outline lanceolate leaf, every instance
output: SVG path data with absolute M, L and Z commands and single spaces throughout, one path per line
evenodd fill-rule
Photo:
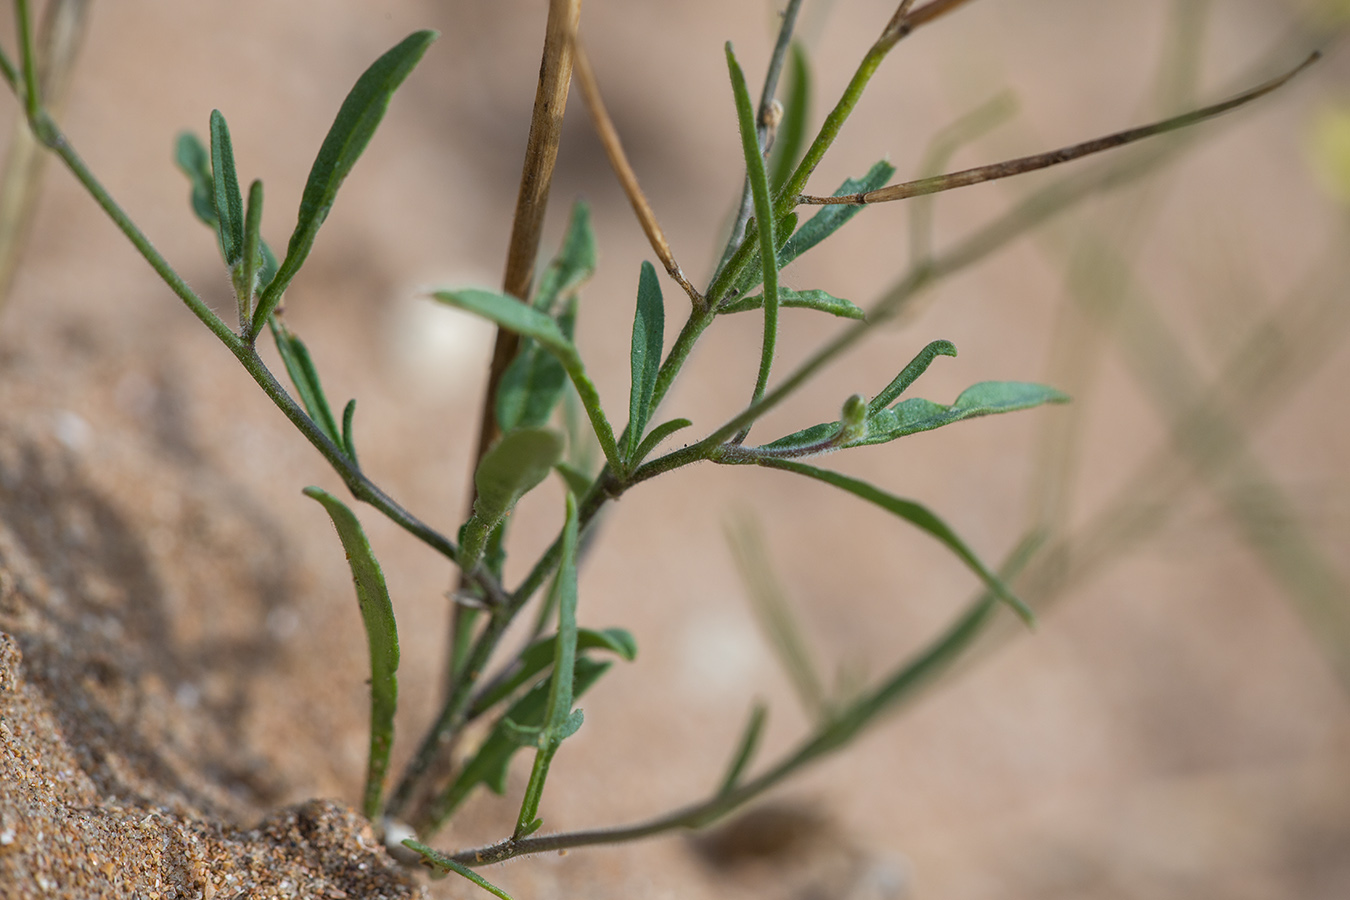
M 684 418 L 678 418 L 664 423 L 652 429 L 639 446 L 629 461 L 632 466 L 638 466 L 658 444 L 671 434 L 692 424 L 691 420 Z
M 371 712 L 369 757 L 362 810 L 367 818 L 374 820 L 380 811 L 380 801 L 393 738 L 394 718 L 397 706 L 397 670 L 399 662 L 399 647 L 394 613 L 382 572 L 356 517 L 339 499 L 316 487 L 308 487 L 303 493 L 323 504 L 334 523 L 347 556 L 368 641 L 371 670 Z
M 556 356 L 567 372 L 587 413 L 606 460 L 616 472 L 623 471 L 613 430 L 601 406 L 598 391 L 586 372 L 576 348 L 553 319 L 544 313 L 507 295 L 478 289 L 437 290 L 431 295 L 437 300 L 478 315 L 508 330 L 533 339 Z
M 957 357 L 956 347 L 949 341 L 939 340 L 931 342 L 916 355 L 887 387 L 873 398 L 868 407 L 869 415 L 874 414 L 893 402 L 919 377 L 924 373 L 938 355 Z
M 945 545 L 975 573 L 996 596 L 1010 606 L 1028 624 L 1034 623 L 1034 613 L 1006 587 L 1003 583 L 945 523 L 925 507 L 912 501 L 895 496 L 868 483 L 833 471 L 822 469 L 792 460 L 780 459 L 763 459 L 759 464 L 771 468 L 780 469 L 809 477 L 840 488 L 882 508 L 918 527 Z
M 340 449 L 345 448 L 345 442 L 325 395 L 311 357 L 305 344 L 275 317 L 270 317 L 268 321 L 280 356 L 308 414 L 331 441 Z
M 868 417 L 866 436 L 847 445 L 854 446 L 882 443 L 910 434 L 930 430 L 971 418 L 1026 409 L 1049 403 L 1063 403 L 1069 400 L 1068 396 L 1050 387 L 1032 383 L 1010 382 L 983 382 L 968 388 L 949 407 L 920 398 L 906 400 L 888 409 L 883 409 Z
M 779 253 L 779 264 L 781 268 L 834 233 L 862 210 L 862 206 L 837 205 L 824 207 L 821 211 L 805 222 L 788 241 Z M 884 160 L 875 164 L 862 179 L 847 179 L 833 196 L 870 191 L 885 185 L 895 171 L 894 167 Z
M 732 84 L 748 179 L 753 197 L 761 261 L 760 274 L 764 286 L 762 303 L 764 322 L 760 364 L 752 399 L 752 403 L 762 397 L 767 385 L 775 352 L 779 313 L 777 244 L 775 240 L 773 209 L 763 155 L 759 146 L 751 102 L 744 74 L 734 55 L 731 43 L 727 42 L 725 51 Z
M 631 344 L 631 368 L 630 413 L 625 456 L 631 461 L 641 440 L 651 413 L 651 401 L 654 391 L 663 348 L 664 324 L 664 309 L 661 291 L 655 270 L 650 262 L 644 261 L 641 266 Z
M 833 296 L 822 290 L 795 291 L 779 288 L 779 300 L 782 307 L 811 309 L 838 317 L 859 320 L 866 318 L 864 311 L 850 301 Z M 763 294 L 758 294 L 741 298 L 718 309 L 719 313 L 724 314 L 752 311 L 763 307 Z
M 394 93 L 416 65 L 437 34 L 433 31 L 419 31 L 409 36 L 374 62 L 360 77 L 344 101 L 318 153 L 302 195 L 296 227 L 291 236 L 286 255 L 275 277 L 263 292 L 252 326 L 253 333 L 257 333 L 308 256 L 318 232 L 329 212 L 341 185 L 373 136 Z
M 236 170 L 229 130 L 223 115 L 217 110 L 213 110 L 210 117 L 211 153 L 213 180 L 213 200 L 218 222 L 218 232 L 227 265 L 234 267 L 242 257 L 244 240 L 244 206 Z
M 776 194 L 787 181 L 800 160 L 810 116 L 809 112 L 811 85 L 810 72 L 804 48 L 799 42 L 793 42 L 791 49 L 787 96 L 783 117 L 773 144 L 769 165 L 771 190 Z
M 591 228 L 589 209 L 584 202 L 578 201 L 574 204 L 568 229 L 561 248 L 541 277 L 532 304 L 535 308 L 550 314 L 557 299 L 565 298 L 591 277 L 596 267 L 596 247 L 594 234 Z
M 463 528 L 460 564 L 464 571 L 472 571 L 480 559 L 489 534 L 524 495 L 544 480 L 563 454 L 563 439 L 559 433 L 544 427 L 509 431 L 487 452 L 477 468 L 474 478 L 477 495 L 472 516 Z
M 554 353 L 542 347 L 531 338 L 522 338 L 517 355 L 505 372 L 497 392 L 495 412 L 499 426 L 504 431 L 519 428 L 539 427 L 547 423 L 565 391 L 568 378 L 566 370 Z M 566 302 L 558 321 L 563 336 L 569 340 L 575 319 L 576 303 L 574 298 Z

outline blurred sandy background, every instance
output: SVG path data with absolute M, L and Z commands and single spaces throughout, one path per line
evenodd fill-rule
M 1132 897 L 1350 897 L 1350 703 L 1287 595 L 1210 493 L 1192 481 L 1163 530 L 1048 612 L 1035 634 L 1010 633 L 969 668 L 776 796 L 797 810 L 814 850 L 718 870 L 678 837 L 511 864 L 490 876 L 519 896 Z M 246 821 L 273 806 L 319 795 L 357 802 L 365 749 L 364 644 L 341 551 L 321 510 L 299 488 L 342 486 L 63 171 L 52 165 L 29 248 L 0 322 L 0 441 L 12 472 L 26 447 L 48 448 L 52 505 L 96 502 L 120 550 L 85 554 L 111 586 L 97 598 L 69 575 L 68 603 L 86 603 L 160 682 L 158 695 L 187 722 L 163 750 L 218 785 L 220 813 Z M 357 397 L 356 437 L 364 467 L 393 495 L 448 534 L 459 524 L 492 332 L 417 295 L 425 284 L 499 283 L 538 63 L 545 4 L 520 0 L 326 4 L 97 2 L 63 125 L 78 151 L 187 280 L 223 313 L 233 306 L 209 233 L 192 219 L 171 147 L 183 127 L 203 133 L 213 106 L 228 116 L 241 178 L 266 181 L 265 237 L 283 248 L 311 159 L 345 91 L 368 62 L 416 27 L 442 31 L 345 187 L 288 302 L 289 322 L 312 348 L 334 405 Z M 968 573 L 923 536 L 825 490 L 775 473 L 703 466 L 640 487 L 614 507 L 582 578 L 583 624 L 631 628 L 642 651 L 585 697 L 586 726 L 560 753 L 542 812 L 550 831 L 639 820 L 696 797 L 715 784 L 754 697 L 772 705 L 767 754 L 788 747 L 805 723 L 751 616 L 723 532 L 733 514 L 753 512 L 825 669 L 880 675 L 939 629 L 976 588 Z M 813 382 L 794 409 L 764 423 L 763 438 L 832 417 L 848 393 L 877 391 L 929 339 L 952 339 L 962 356 L 935 364 L 915 393 L 945 402 L 977 380 L 1050 378 L 1046 351 L 1067 284 L 1059 246 L 1152 204 L 1129 258 L 1207 376 L 1345 237 L 1346 213 L 1320 188 L 1309 166 L 1308 136 L 1319 113 L 1348 94 L 1350 58 L 1333 43 L 1327 58 L 1289 88 L 1211 127 L 1203 145 L 1139 193 L 1094 202 L 927 294 L 922 310 Z M 822 194 L 884 155 L 908 176 L 934 132 L 1006 87 L 1019 98 L 1019 117 L 955 158 L 958 168 L 1066 144 L 1144 121 L 1174 10 L 1166 1 L 984 0 L 917 33 L 888 60 L 812 187 Z M 721 46 L 730 38 L 748 72 L 763 72 L 774 26 L 772 3 L 587 1 L 581 26 L 604 92 L 641 180 L 687 273 L 705 273 L 740 177 L 739 148 Z M 1006 554 L 1029 518 L 1036 433 L 1052 410 L 966 424 L 827 462 L 933 506 L 988 560 Z M 575 196 L 593 205 L 601 269 L 584 293 L 578 342 L 611 410 L 624 405 L 633 290 L 646 247 L 574 95 L 544 242 L 554 248 Z M 1350 353 L 1341 350 L 1293 388 L 1252 437 L 1258 456 L 1298 508 L 1319 552 L 1350 581 L 1350 432 L 1343 413 Z M 359 510 L 385 568 L 403 630 L 401 760 L 435 707 L 450 568 L 371 514 Z M 1073 517 L 1084 518 L 1166 439 L 1158 414 L 1109 344 L 1087 423 Z M 1207 99 L 1293 64 L 1310 47 L 1288 37 L 1312 19 L 1294 3 L 1228 0 L 1206 6 L 1200 86 Z M 907 213 L 895 206 L 870 210 L 786 280 L 868 304 L 904 269 Z M 661 416 L 689 415 L 705 431 L 740 407 L 754 377 L 760 324 L 730 317 L 710 334 Z M 820 117 L 892 10 L 881 0 L 834 0 L 805 10 Z M 1000 213 L 1052 173 L 967 190 L 937 201 L 939 247 Z M 514 800 L 483 797 L 436 840 L 447 849 L 494 841 L 510 826 Z M 519 510 L 513 547 L 523 560 L 557 529 L 556 487 Z M 782 372 L 835 326 L 787 312 Z M 668 338 L 682 321 L 682 294 L 666 282 Z M 1345 270 L 1332 267 L 1318 288 L 1345 293 Z M 46 546 L 53 573 L 69 563 L 55 538 Z

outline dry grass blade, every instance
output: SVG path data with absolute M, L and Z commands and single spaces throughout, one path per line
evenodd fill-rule
M 1154 136 L 1190 126 L 1233 110 L 1278 89 L 1318 59 L 1321 53 L 1315 52 L 1286 74 L 1220 103 L 1144 126 L 1138 127 L 1048 152 L 881 188 L 871 191 L 832 197 L 800 195 L 797 202 L 807 205 L 858 205 L 899 200 L 931 194 L 1043 169 Z
M 706 307 L 706 300 L 688 280 L 675 259 L 663 232 L 627 158 L 616 130 L 603 102 L 595 76 L 580 42 L 575 41 L 576 71 L 578 84 L 591 116 L 595 129 L 617 178 L 629 200 L 652 247 L 668 273 L 687 293 L 695 309 L 701 311 Z

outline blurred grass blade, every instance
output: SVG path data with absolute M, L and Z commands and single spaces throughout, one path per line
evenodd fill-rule
M 732 85 L 747 174 L 753 197 L 760 253 L 764 322 L 760 364 L 751 401 L 752 406 L 763 396 L 767 386 L 775 353 L 779 313 L 777 245 L 774 236 L 774 217 L 767 175 L 756 131 L 753 108 L 744 74 L 734 55 L 731 43 L 726 42 L 725 52 Z
M 217 229 L 218 223 L 214 202 L 214 184 L 209 153 L 200 140 L 191 132 L 181 132 L 178 137 L 175 148 L 175 164 L 188 177 L 191 186 L 190 203 L 194 213 L 202 222 L 213 229 Z
M 244 217 L 243 200 L 238 181 L 229 130 L 225 120 L 219 110 L 213 110 L 210 117 L 211 159 L 213 182 L 212 196 L 218 224 L 217 228 L 226 264 L 233 268 L 242 258 L 244 241 Z
M 717 793 L 722 796 L 735 789 L 752 761 L 758 748 L 767 719 L 768 707 L 762 702 L 756 702 L 752 710 L 736 752 L 733 757 Z
M 530 682 L 547 669 L 552 667 L 557 647 L 557 636 L 553 635 L 539 640 L 528 647 L 520 656 L 516 670 L 510 677 L 477 699 L 472 706 L 471 717 L 479 715 L 505 699 Z M 624 629 L 614 628 L 597 631 L 589 629 L 578 628 L 576 645 L 578 653 L 594 649 L 611 651 L 626 661 L 635 660 L 637 653 L 637 644 L 631 633 Z
M 810 477 L 842 489 L 895 515 L 931 535 L 953 552 L 1001 600 L 1007 604 L 1028 624 L 1034 624 L 1035 618 L 1029 607 L 1014 595 L 1011 591 L 942 520 L 922 505 L 893 495 L 868 483 L 839 473 L 784 459 L 763 459 L 759 464 Z
M 818 724 L 826 718 L 827 707 L 825 690 L 803 633 L 765 551 L 762 536 L 752 519 L 744 518 L 727 528 L 727 536 L 736 566 L 749 593 L 752 609 L 763 632 L 790 681 L 805 713 Z
M 771 152 L 769 165 L 771 188 L 776 195 L 791 175 L 801 158 L 810 116 L 811 77 L 805 50 L 800 43 L 794 41 L 791 47 L 789 75 L 787 86 L 787 101 L 784 107 L 784 113 Z
M 803 224 L 784 246 L 779 255 L 779 264 L 782 268 L 833 234 L 862 210 L 863 206 L 826 206 Z M 894 166 L 883 160 L 876 163 L 861 179 L 847 179 L 832 196 L 840 196 L 870 191 L 883 186 L 895 172 Z
M 544 480 L 562 456 L 564 445 L 563 438 L 558 432 L 544 428 L 527 428 L 508 432 L 485 454 L 474 475 L 476 491 L 472 516 L 462 529 L 460 563 L 464 572 L 472 572 L 480 560 L 489 535 L 523 496 Z
M 503 890 L 489 882 L 476 872 L 448 856 L 442 854 L 410 837 L 401 843 L 420 855 L 424 864 L 443 875 L 454 872 L 502 900 L 514 900 L 511 896 Z
M 631 344 L 630 416 L 627 433 L 626 457 L 631 466 L 651 413 L 651 403 L 663 349 L 664 327 L 664 306 L 661 290 L 654 267 L 645 260 L 641 266 Z
M 302 404 L 313 421 L 338 448 L 344 447 L 344 441 L 323 390 L 318 375 L 306 346 L 282 321 L 273 316 L 268 320 L 279 354 L 296 389 Z
M 339 535 L 351 569 L 368 642 L 371 668 L 371 708 L 369 756 L 362 810 L 367 819 L 375 820 L 380 811 L 381 796 L 393 738 L 394 718 L 397 707 L 397 670 L 399 662 L 399 648 L 395 616 L 382 572 L 356 517 L 339 499 L 316 487 L 307 487 L 304 493 L 322 504 L 329 514 Z
M 550 314 L 557 300 L 566 298 L 573 293 L 592 276 L 596 267 L 596 242 L 590 222 L 589 206 L 579 199 L 573 207 L 568 229 L 560 249 L 540 278 L 532 304 L 536 309 Z
M 911 360 L 890 384 L 872 399 L 868 406 L 869 415 L 873 415 L 891 404 L 919 377 L 924 373 L 938 355 L 957 357 L 957 349 L 950 341 L 938 340 L 929 343 Z
M 524 795 L 514 833 L 516 840 L 535 832 L 542 823 L 538 816 L 538 810 L 551 762 L 564 739 L 574 733 L 581 723 L 581 710 L 573 711 L 574 693 L 573 680 L 577 646 L 577 569 L 578 517 L 575 497 L 569 493 L 566 499 L 566 520 L 562 534 L 560 560 L 551 590 L 555 598 L 550 604 L 558 609 L 558 625 L 553 674 L 550 680 L 546 711 L 533 767 Z
M 374 62 L 359 78 L 347 96 L 319 150 L 302 195 L 296 226 L 290 239 L 286 255 L 277 272 L 262 294 L 252 323 L 251 334 L 257 334 L 309 254 L 319 230 L 334 203 L 338 190 L 373 136 L 394 93 L 416 65 L 437 35 L 435 31 L 419 31 L 410 35 Z
M 781 307 L 810 309 L 843 318 L 862 320 L 866 317 L 864 311 L 850 301 L 836 297 L 822 290 L 815 289 L 803 291 L 779 289 L 779 301 Z M 763 294 L 757 294 L 742 298 L 718 308 L 718 314 L 726 314 L 753 311 L 763 307 Z
M 505 294 L 478 289 L 443 290 L 431 293 L 436 300 L 480 316 L 503 328 L 534 340 L 554 354 L 563 365 L 586 411 L 606 459 L 615 472 L 623 471 L 613 430 L 601 405 L 598 391 L 586 372 L 577 349 L 562 331 L 558 323 L 548 315 Z

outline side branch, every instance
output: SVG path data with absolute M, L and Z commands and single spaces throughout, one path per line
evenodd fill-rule
M 575 43 L 576 73 L 578 84 L 591 116 L 593 124 L 615 174 L 630 202 L 651 245 L 670 277 L 684 289 L 696 311 L 702 311 L 706 306 L 706 300 L 688 280 L 675 259 L 663 232 L 627 158 L 616 130 L 608 114 L 599 90 L 598 84 L 588 58 L 578 39 Z
M 1127 130 L 1049 152 L 884 187 L 872 191 L 828 197 L 800 195 L 797 202 L 806 205 L 858 205 L 907 199 L 912 197 L 936 193 L 1046 168 L 1199 123 L 1235 109 L 1278 89 L 1320 58 L 1320 52 L 1315 52 L 1288 73 L 1225 101 L 1148 125 Z

